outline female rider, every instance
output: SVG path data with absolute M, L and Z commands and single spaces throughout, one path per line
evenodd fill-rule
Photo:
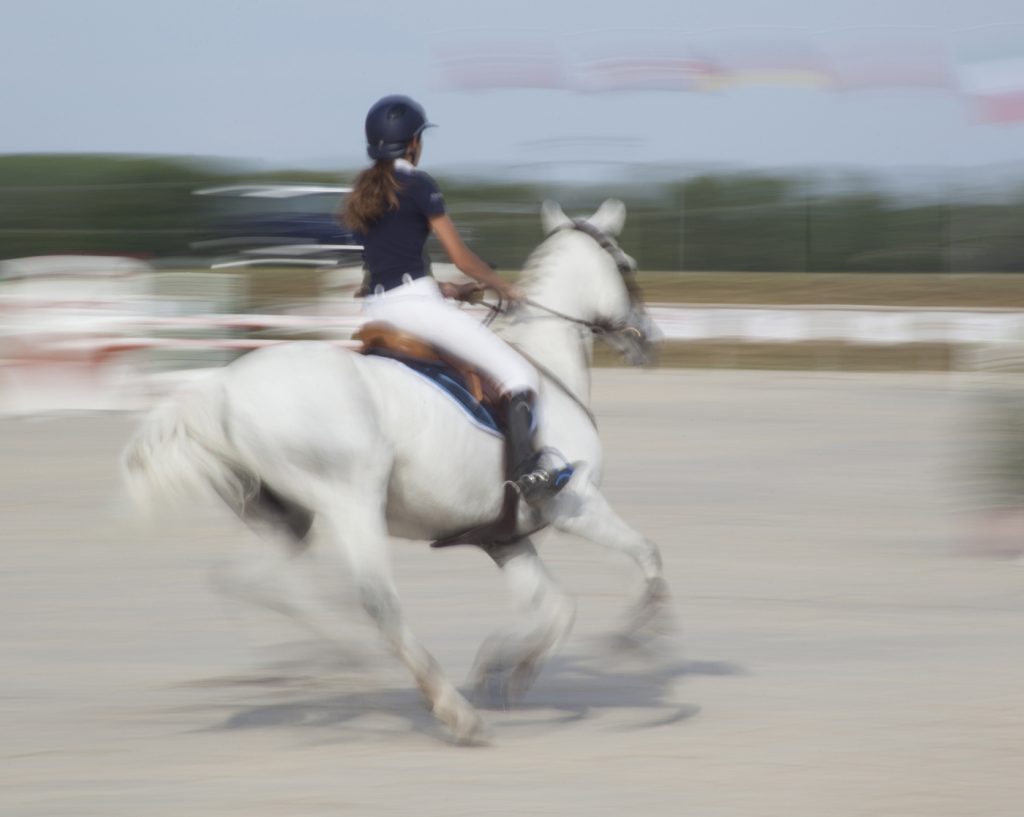
M 455 226 L 446 213 L 444 199 L 434 179 L 416 168 L 422 153 L 422 131 L 431 126 L 422 107 L 407 96 L 386 96 L 371 107 L 365 122 L 368 155 L 376 163 L 359 174 L 343 210 L 342 219 L 363 243 L 363 258 L 370 278 L 365 310 L 370 319 L 384 321 L 421 338 L 489 374 L 501 387 L 506 425 L 506 464 L 508 477 L 529 502 L 555 493 L 569 474 L 541 469 L 534 439 L 535 425 L 533 407 L 538 384 L 537 371 L 514 350 L 480 323 L 444 300 L 455 288 L 434 281 L 423 247 L 432 230 L 455 266 L 465 274 L 514 302 L 521 297 L 516 289 L 500 277 L 464 244 Z

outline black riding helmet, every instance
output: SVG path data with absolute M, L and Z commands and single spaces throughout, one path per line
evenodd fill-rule
M 409 97 L 401 95 L 390 95 L 381 99 L 372 106 L 366 117 L 365 128 L 367 143 L 367 152 L 370 158 L 375 160 L 400 158 L 405 154 L 408 144 L 426 128 L 433 126 L 427 120 L 425 111 L 422 106 Z

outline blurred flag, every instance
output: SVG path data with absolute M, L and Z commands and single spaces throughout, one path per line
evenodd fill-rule
M 714 64 L 701 59 L 680 54 L 659 56 L 650 54 L 636 53 L 587 60 L 579 65 L 576 72 L 575 90 L 591 92 L 642 91 L 675 91 L 680 92 L 705 90 L 713 82 L 718 70 Z
M 959 32 L 957 36 L 957 75 L 961 91 L 972 100 L 978 119 L 983 122 L 998 124 L 1024 121 L 1024 24 L 1004 26 L 992 26 Z
M 815 44 L 806 37 L 768 29 L 746 32 L 739 34 L 715 35 L 698 51 L 709 56 L 709 60 L 717 67 L 717 71 L 706 78 L 705 90 L 716 90 L 740 87 L 793 87 L 815 89 L 831 88 L 835 81 L 829 65 Z

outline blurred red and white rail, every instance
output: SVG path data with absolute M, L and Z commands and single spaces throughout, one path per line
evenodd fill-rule
M 211 314 L 171 315 L 131 313 L 129 303 L 89 304 L 34 300 L 28 309 L 25 302 L 0 301 L 0 413 L 27 413 L 64 409 L 110 410 L 143 407 L 196 369 L 154 371 L 153 356 L 177 353 L 224 358 L 298 337 L 317 337 L 348 347 L 351 335 L 364 321 L 358 300 L 330 298 L 310 307 L 311 314 Z M 824 340 L 876 345 L 930 342 L 972 346 L 1024 342 L 1024 311 L 992 309 L 889 308 L 869 306 L 755 306 L 650 304 L 649 311 L 668 341 L 726 340 L 755 343 L 783 343 Z M 469 308 L 483 318 L 484 309 Z

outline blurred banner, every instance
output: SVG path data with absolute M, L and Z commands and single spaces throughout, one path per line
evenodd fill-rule
M 951 94 L 970 101 L 980 122 L 997 124 L 1024 120 L 1024 24 L 961 30 L 951 36 L 929 27 L 863 27 L 814 33 L 779 29 L 753 29 L 699 34 L 643 31 L 569 33 L 558 45 L 525 33 L 522 40 L 480 32 L 445 35 L 435 58 L 441 88 L 454 91 L 485 91 L 505 89 L 543 89 L 587 93 L 658 91 L 688 93 L 714 93 L 742 87 L 789 88 L 851 92 L 885 89 L 907 89 Z

